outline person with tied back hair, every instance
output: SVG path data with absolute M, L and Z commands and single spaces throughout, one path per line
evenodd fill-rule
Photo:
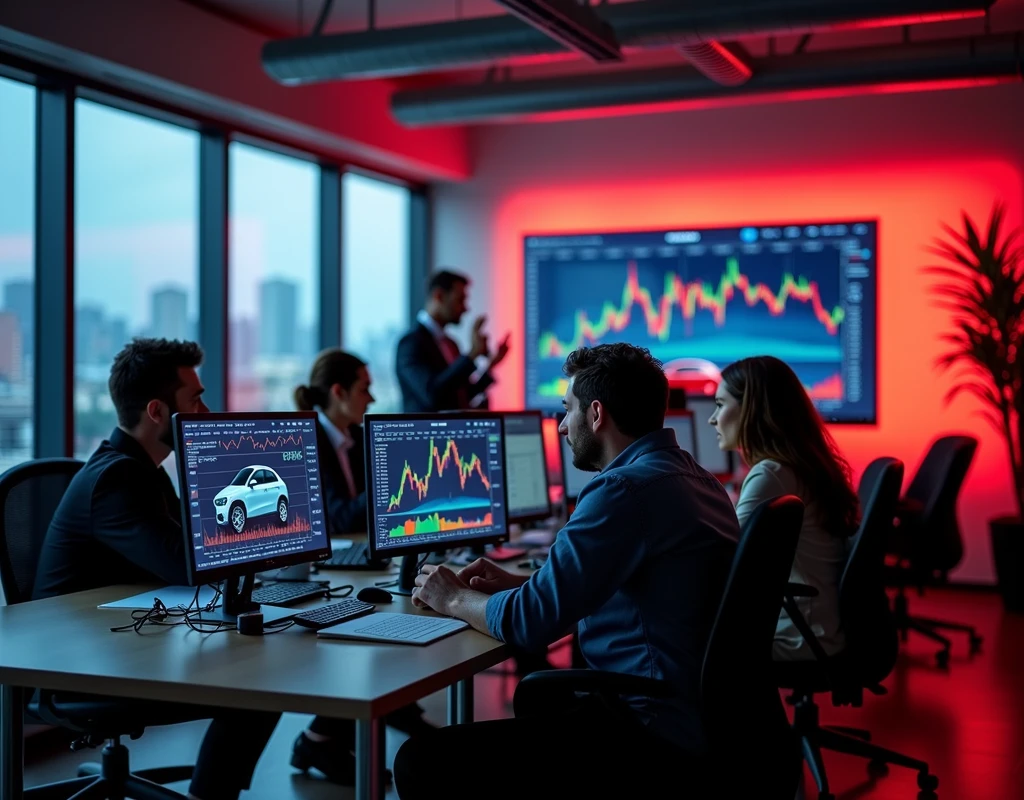
M 858 528 L 860 512 L 858 496 L 851 483 L 850 469 L 796 374 L 786 363 L 774 357 L 764 356 L 742 359 L 724 368 L 715 399 L 716 407 L 708 422 L 716 428 L 720 449 L 738 451 L 751 468 L 742 485 L 736 511 L 741 525 L 763 501 L 782 495 L 797 495 L 807 506 L 791 573 L 791 581 L 812 586 L 819 592 L 816 597 L 798 598 L 796 603 L 828 655 L 838 653 L 845 644 L 839 613 L 839 583 L 847 549 L 847 540 Z M 815 656 L 784 610 L 777 625 L 774 653 L 777 660 L 809 660 Z
M 314 361 L 308 384 L 297 387 L 293 394 L 298 410 L 318 412 L 317 434 L 323 499 L 330 533 L 334 535 L 365 531 L 367 522 L 366 487 L 363 450 L 362 419 L 369 405 L 375 401 L 369 389 L 372 382 L 366 363 L 355 355 L 336 348 L 322 351 Z
M 362 421 L 367 409 L 375 401 L 370 390 L 372 380 L 366 363 L 357 356 L 336 348 L 322 351 L 314 361 L 308 383 L 297 387 L 294 392 L 294 400 L 298 410 L 317 411 L 317 439 L 321 476 L 321 490 L 329 532 L 333 535 L 365 532 L 367 527 L 367 503 Z M 314 766 L 331 781 L 343 785 L 353 785 L 355 769 L 354 753 L 355 731 L 354 721 L 317 716 L 295 740 L 290 765 L 305 771 Z M 432 728 L 422 717 L 422 709 L 416 704 L 410 704 L 385 717 L 389 725 L 409 734 Z

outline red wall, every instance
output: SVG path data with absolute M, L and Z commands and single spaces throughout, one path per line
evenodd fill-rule
M 522 233 L 561 232 L 879 217 L 879 423 L 875 426 L 835 426 L 833 431 L 858 474 L 875 456 L 892 455 L 904 459 L 911 474 L 932 438 L 952 430 L 975 434 L 982 441 L 960 505 L 968 546 L 958 579 L 992 581 L 986 519 L 1013 509 L 1007 458 L 1001 442 L 975 413 L 978 405 L 966 396 L 947 407 L 942 400 L 952 382 L 932 367 L 943 346 L 939 338 L 948 328 L 948 314 L 934 307 L 921 268 L 932 261 L 925 248 L 944 222 L 957 224 L 961 209 L 984 219 L 996 198 L 1007 202 L 1011 221 L 1019 225 L 1024 211 L 1024 105 L 1020 86 L 832 100 L 559 124 L 486 128 L 475 132 L 475 178 L 465 185 L 441 187 L 437 194 L 435 233 L 437 263 L 464 269 L 475 277 L 471 304 L 489 313 L 493 334 L 512 330 L 514 346 L 493 397 L 504 408 L 523 403 L 522 320 Z

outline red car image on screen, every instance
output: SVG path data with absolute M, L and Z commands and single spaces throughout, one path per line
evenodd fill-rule
M 214 499 L 217 525 L 230 527 L 235 533 L 240 533 L 244 530 L 249 518 L 272 514 L 280 524 L 286 524 L 288 520 L 288 492 L 287 485 L 273 469 L 260 465 L 251 465 L 241 469 L 229 485 L 219 492 Z
M 721 373 L 715 364 L 706 360 L 697 358 L 681 358 L 670 361 L 664 365 L 664 371 L 669 381 L 670 386 L 683 389 L 688 395 L 713 396 L 721 380 Z

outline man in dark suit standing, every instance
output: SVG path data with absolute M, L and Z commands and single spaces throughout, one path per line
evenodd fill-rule
M 487 407 L 486 389 L 495 381 L 491 370 L 503 361 L 509 350 L 509 338 L 507 334 L 493 354 L 489 354 L 487 335 L 484 331 L 485 317 L 480 316 L 474 321 L 469 352 L 462 355 L 456 342 L 443 331 L 447 325 L 457 325 L 467 310 L 467 294 L 469 279 L 464 275 L 443 269 L 433 274 L 428 282 L 426 307 L 418 314 L 416 325 L 397 343 L 396 370 L 403 397 L 403 410 L 407 412 L 433 412 Z M 488 359 L 482 371 L 477 367 L 476 359 L 487 355 Z

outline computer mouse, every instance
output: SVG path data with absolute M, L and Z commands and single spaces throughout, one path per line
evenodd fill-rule
M 384 603 L 390 603 L 394 600 L 392 594 L 385 589 L 373 586 L 362 588 L 357 594 L 357 599 L 361 601 L 375 604 Z

